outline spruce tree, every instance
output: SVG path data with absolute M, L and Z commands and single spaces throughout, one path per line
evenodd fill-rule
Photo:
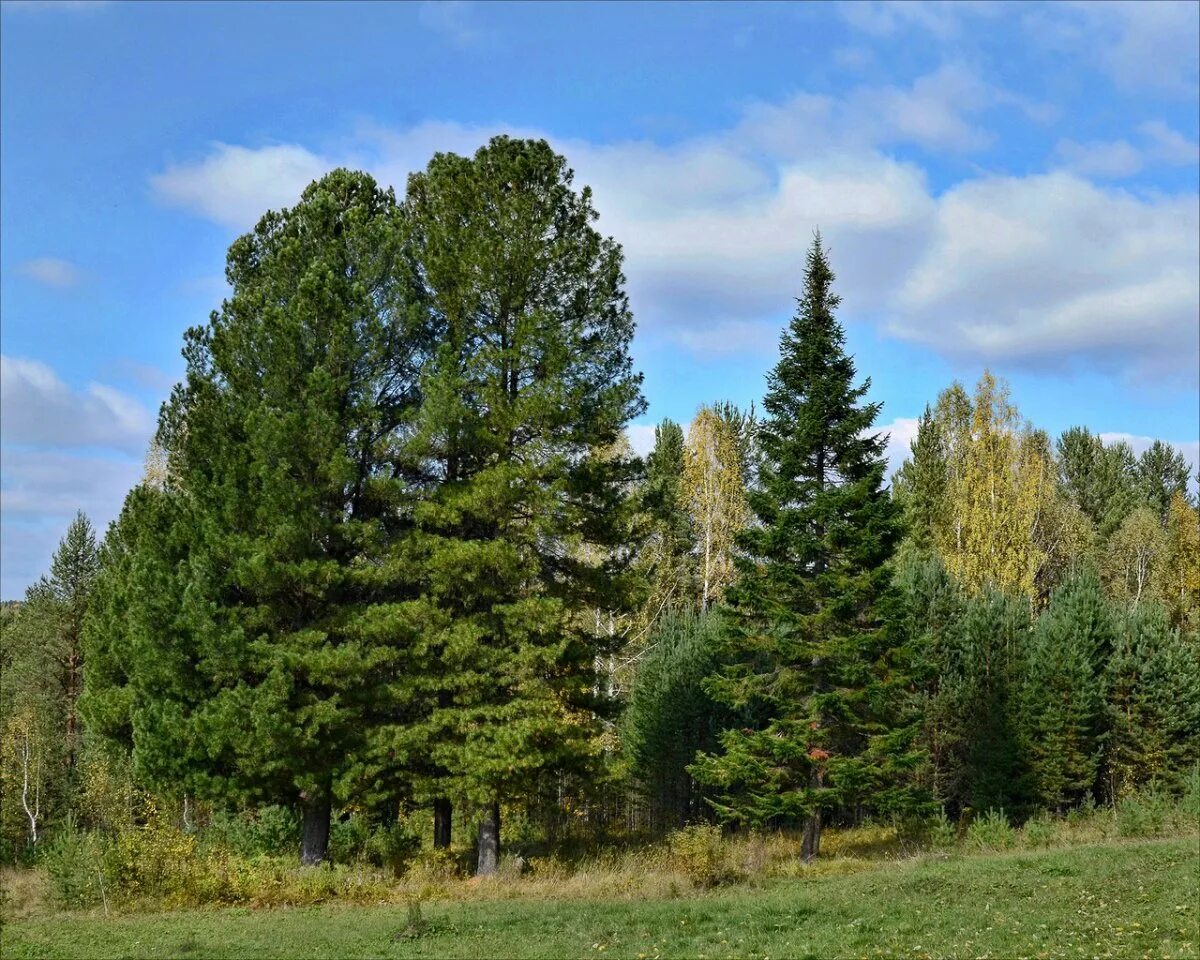
M 693 551 L 695 542 L 682 484 L 685 458 L 685 441 L 682 426 L 666 418 L 655 429 L 655 446 L 646 459 L 646 475 L 642 490 L 642 508 L 648 520 L 647 538 L 637 565 L 648 586 L 643 612 L 637 621 L 637 633 L 647 634 L 660 617 L 671 610 L 684 609 L 693 604 L 696 572 Z
M 625 425 L 644 406 L 629 354 L 634 325 L 623 288 L 621 247 L 597 232 L 590 189 L 574 190 L 572 172 L 545 142 L 497 137 L 470 158 L 441 153 L 409 181 L 404 211 L 411 241 L 405 254 L 414 287 L 435 331 L 437 346 L 422 374 L 423 401 L 411 444 L 426 479 L 404 550 L 422 572 L 419 597 L 409 604 L 421 666 L 413 681 L 435 702 L 429 717 L 411 729 L 397 728 L 396 750 L 422 756 L 419 795 L 444 809 L 455 798 L 482 811 L 478 872 L 492 872 L 499 859 L 500 804 L 528 796 L 541 781 L 588 765 L 598 756 L 597 715 L 606 709 L 594 665 L 614 639 L 596 629 L 594 611 L 620 609 L 631 587 L 625 546 L 634 509 L 635 460 L 610 454 Z
M 855 385 L 856 372 L 834 314 L 839 299 L 832 291 L 833 275 L 818 235 L 808 253 L 804 292 L 795 315 L 781 339 L 781 357 L 769 378 L 759 439 L 761 458 L 759 482 L 749 501 L 759 523 L 742 533 L 738 581 L 730 596 L 730 628 L 725 656 L 729 665 L 709 679 L 712 695 L 742 716 L 740 724 L 722 732 L 720 751 L 700 756 L 693 768 L 695 777 L 715 789 L 714 807 L 723 819 L 756 824 L 804 821 L 804 859 L 818 855 L 823 814 L 864 802 L 884 810 L 907 802 L 906 777 L 917 762 L 914 723 L 895 727 L 889 712 L 901 675 L 885 615 L 890 589 L 890 559 L 901 532 L 898 507 L 883 489 L 883 438 L 870 432 L 880 405 L 863 401 L 870 381 Z
M 949 476 L 947 445 L 942 426 L 928 404 L 919 421 L 917 434 L 911 445 L 911 455 L 903 463 L 895 478 L 893 485 L 894 496 L 903 506 L 907 530 L 906 543 L 919 550 L 931 550 L 935 543 L 937 535 L 945 522 Z

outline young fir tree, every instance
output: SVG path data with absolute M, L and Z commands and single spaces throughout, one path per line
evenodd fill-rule
M 1036 623 L 1025 659 L 1019 721 L 1035 799 L 1043 806 L 1061 812 L 1095 790 L 1103 729 L 1102 711 L 1106 693 L 1102 665 L 1110 658 L 1115 640 L 1112 612 L 1095 574 L 1086 573 L 1075 577 L 1052 596 L 1049 606 Z
M 404 208 L 412 242 L 405 253 L 423 308 L 434 324 L 438 346 L 422 374 L 424 397 L 412 444 L 423 466 L 425 487 L 404 550 L 422 572 L 420 596 L 408 605 L 422 667 L 414 680 L 436 704 L 426 722 L 397 732 L 398 751 L 420 751 L 425 761 L 419 791 L 445 818 L 455 798 L 482 810 L 478 870 L 494 871 L 499 857 L 500 805 L 529 795 L 542 780 L 588 765 L 598 754 L 597 712 L 604 709 L 594 666 L 612 640 L 596 629 L 592 611 L 619 609 L 631 587 L 624 550 L 635 505 L 631 487 L 637 462 L 610 453 L 625 424 L 644 407 L 628 351 L 635 328 L 623 288 L 621 247 L 596 231 L 590 189 L 573 190 L 571 170 L 545 142 L 497 137 L 470 158 L 438 153 L 424 171 L 410 177 Z
M 209 795 L 297 805 L 303 811 L 303 863 L 325 858 L 332 803 L 368 791 L 380 774 L 376 730 L 404 715 L 416 695 L 405 682 L 413 634 L 400 603 L 409 596 L 407 571 L 393 547 L 404 490 L 403 438 L 417 401 L 417 373 L 427 345 L 423 317 L 394 278 L 401 235 L 393 197 L 365 175 L 339 170 L 308 186 L 296 208 L 267 215 L 229 250 L 226 273 L 233 291 L 207 326 L 187 332 L 187 378 L 164 410 L 159 441 L 170 454 L 171 491 L 155 493 L 165 504 L 131 505 L 130 529 L 123 532 L 135 598 L 129 628 L 139 641 L 118 652 L 111 676 L 126 676 L 133 695 L 129 720 L 136 764 L 161 783 L 175 779 Z M 96 707 L 119 725 L 120 708 L 97 689 Z M 184 544 L 175 558 L 162 555 Z
M 727 712 L 704 691 L 703 680 L 715 671 L 720 643 L 720 613 L 686 610 L 665 614 L 651 636 L 646 656 L 640 665 L 621 724 L 621 739 L 640 798 L 645 803 L 652 829 L 659 832 L 682 825 L 707 813 L 702 789 L 687 769 L 699 751 L 712 751 L 717 745 L 717 736 L 726 724 Z
M 895 726 L 890 711 L 903 676 L 884 618 L 891 574 L 888 563 L 900 535 L 899 509 L 883 489 L 883 438 L 869 433 L 880 405 L 863 401 L 870 382 L 855 385 L 856 372 L 834 314 L 833 275 L 818 236 L 808 254 L 804 293 L 795 316 L 781 338 L 781 358 L 770 376 L 760 431 L 760 476 L 749 502 L 760 523 L 742 533 L 738 583 L 731 593 L 730 628 L 724 657 L 729 664 L 708 681 L 714 697 L 744 715 L 743 723 L 722 733 L 720 751 L 700 756 L 692 769 L 697 779 L 715 789 L 713 805 L 723 819 L 757 824 L 800 820 L 805 823 L 803 856 L 807 861 L 818 855 L 822 817 L 825 812 L 866 803 L 878 809 L 893 809 L 907 800 L 908 772 L 917 764 L 914 721 Z
M 1031 619 L 1029 599 L 1011 596 L 992 588 L 968 600 L 957 622 L 951 652 L 943 668 L 941 683 L 950 693 L 950 706 L 959 751 L 950 781 L 955 785 L 948 798 L 956 808 L 1023 810 L 1030 804 L 1029 763 L 1021 739 L 1020 702 Z
M 903 463 L 894 480 L 893 494 L 903 507 L 906 523 L 906 544 L 918 550 L 926 551 L 932 549 L 945 522 L 949 476 L 947 444 L 942 425 L 927 404 L 918 426 L 918 432 L 911 445 L 911 455 Z
M 1171 625 L 1161 605 L 1145 602 L 1118 619 L 1114 652 L 1106 665 L 1108 695 L 1106 706 L 1107 734 L 1104 746 L 1104 779 L 1109 800 L 1117 800 L 1144 785 L 1157 782 L 1168 784 L 1179 780 L 1200 761 L 1200 660 L 1197 655 L 1198 637 L 1185 635 Z
M 686 609 L 694 604 L 696 571 L 693 552 L 695 543 L 682 484 L 685 452 L 684 432 L 680 425 L 666 418 L 655 429 L 655 446 L 646 459 L 646 472 L 641 494 L 641 507 L 646 525 L 646 538 L 637 562 L 639 573 L 647 585 L 647 593 L 634 623 L 632 656 L 639 656 L 658 620 L 671 611 Z

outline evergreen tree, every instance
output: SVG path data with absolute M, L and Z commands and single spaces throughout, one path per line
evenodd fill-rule
M 1094 435 L 1086 427 L 1071 427 L 1057 441 L 1059 477 L 1064 492 L 1090 520 L 1100 538 L 1107 541 L 1136 504 L 1136 465 L 1131 448 L 1122 441 L 1106 446 L 1098 435 Z
M 297 805 L 303 809 L 302 861 L 314 864 L 325 857 L 332 804 L 372 787 L 384 755 L 375 737 L 382 721 L 401 717 L 415 695 L 403 681 L 413 637 L 399 604 L 410 595 L 407 570 L 391 544 L 403 517 L 405 465 L 402 440 L 417 401 L 417 373 L 427 349 L 424 319 L 395 277 L 402 235 L 393 197 L 365 175 L 339 170 L 308 186 L 296 208 L 266 215 L 230 248 L 226 273 L 233 291 L 206 327 L 189 330 L 186 340 L 187 379 L 164 409 L 159 434 L 174 488 L 164 506 L 131 504 L 130 530 L 123 531 L 142 621 L 129 626 L 137 638 L 113 669 L 133 690 L 130 718 L 135 764 L 161 785 L 191 784 L 208 795 Z M 147 550 L 142 524 L 169 530 L 162 547 Z M 119 709 L 98 689 L 95 709 L 119 726 Z M 187 556 L 167 563 L 162 550 L 176 546 Z M 186 576 L 171 575 L 185 562 Z
M 906 773 L 916 765 L 915 725 L 894 729 L 887 713 L 899 674 L 884 617 L 891 573 L 887 564 L 901 532 L 897 507 L 883 489 L 883 439 L 869 433 L 880 407 L 863 401 L 870 381 L 856 386 L 853 360 L 844 352 L 844 335 L 834 316 L 833 275 L 818 236 L 809 252 L 804 293 L 795 316 L 781 338 L 781 358 L 770 376 L 759 440 L 762 455 L 759 484 L 749 498 L 759 524 L 743 532 L 739 582 L 732 593 L 726 667 L 709 680 L 715 698 L 746 717 L 745 725 L 723 731 L 720 751 L 700 756 L 693 768 L 694 776 L 715 789 L 714 807 L 723 819 L 759 824 L 799 819 L 805 821 L 804 859 L 818 855 L 823 813 L 864 802 L 885 810 L 906 802 Z
M 490 873 L 499 861 L 500 804 L 531 794 L 539 781 L 591 764 L 598 752 L 596 715 L 606 709 L 594 664 L 612 643 L 587 616 L 592 611 L 621 609 L 631 589 L 627 543 L 635 503 L 629 485 L 636 475 L 635 460 L 604 454 L 644 405 L 628 353 L 634 326 L 623 288 L 621 248 L 596 232 L 590 189 L 573 190 L 571 170 L 545 142 L 497 137 L 470 158 L 438 153 L 425 171 L 410 177 L 404 212 L 412 236 L 406 255 L 414 289 L 436 332 L 437 348 L 422 372 L 424 399 L 411 442 L 426 481 L 404 550 L 421 573 L 420 595 L 405 608 L 416 628 L 417 683 L 435 705 L 423 723 L 395 730 L 398 753 L 419 752 L 425 759 L 418 794 L 445 809 L 456 798 L 482 809 L 478 870 Z
M 1057 592 L 1031 634 L 1028 654 L 1025 658 L 1020 720 L 1026 757 L 1030 766 L 1034 795 L 1041 805 L 1060 811 L 1084 799 L 1096 786 L 1103 730 L 1102 711 L 1105 698 L 1102 665 L 1112 653 L 1114 642 L 1112 614 L 1095 575 L 1083 573 Z
M 904 461 L 893 482 L 893 494 L 903 507 L 907 531 L 907 542 L 920 551 L 933 548 L 940 530 L 945 526 L 949 475 L 947 444 L 942 425 L 927 404 L 919 422 L 917 434 L 911 445 L 911 456 Z
M 1200 759 L 1200 661 L 1197 657 L 1197 637 L 1187 637 L 1171 626 L 1161 605 L 1145 602 L 1118 620 L 1114 650 L 1106 665 L 1107 705 L 1107 737 L 1104 753 L 1104 776 L 1109 799 L 1119 799 L 1140 787 L 1156 781 L 1167 783 L 1181 779 Z
M 1011 811 L 1025 809 L 1030 802 L 1029 764 L 1021 739 L 1019 710 L 1031 618 L 1029 601 L 991 588 L 967 602 L 959 623 L 941 683 L 950 691 L 951 705 L 959 710 L 953 720 L 961 750 L 952 798 L 956 806 L 968 806 L 976 810 L 1003 809 Z
M 1169 511 L 1172 498 L 1178 493 L 1188 499 L 1187 487 L 1190 470 L 1188 462 L 1182 453 L 1160 440 L 1155 440 L 1149 448 L 1143 452 L 1138 460 L 1136 469 L 1138 490 L 1144 502 L 1157 513 L 1160 519 L 1165 520 Z
M 695 543 L 682 483 L 685 458 L 685 439 L 682 427 L 666 418 L 655 429 L 655 446 L 646 461 L 646 474 L 642 495 L 642 507 L 648 518 L 648 536 L 639 561 L 639 569 L 648 584 L 648 594 L 635 633 L 646 636 L 661 615 L 673 609 L 684 609 L 693 603 L 695 592 L 695 560 L 693 554 Z
M 717 651 L 719 647 L 720 614 L 687 610 L 664 615 L 651 637 L 647 655 L 641 663 L 622 722 L 622 741 L 637 789 L 648 810 L 653 830 L 662 831 L 702 816 L 707 810 L 703 803 L 703 792 L 687 768 L 699 751 L 713 750 L 726 719 L 725 711 L 704 691 L 703 680 L 717 669 Z

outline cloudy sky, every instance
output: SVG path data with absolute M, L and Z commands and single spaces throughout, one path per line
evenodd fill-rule
M 159 404 L 181 371 L 181 334 L 222 300 L 224 249 L 267 208 L 293 203 L 305 184 L 337 164 L 364 168 L 397 187 L 436 150 L 471 151 L 497 131 L 548 137 L 594 190 L 602 228 L 623 243 L 649 412 L 631 433 L 642 444 L 661 416 L 687 421 L 701 401 L 756 399 L 801 281 L 802 253 L 819 226 L 832 252 L 850 345 L 883 407 L 895 457 L 903 451 L 921 408 L 954 378 L 973 383 L 985 365 L 1010 380 L 1022 412 L 1052 433 L 1076 423 L 1141 444 L 1160 436 L 1197 460 L 1200 281 L 1197 3 L 765 4 L 166 4 L 6 1 L 1 4 L 0 212 L 0 385 L 0 595 L 14 599 L 41 571 L 76 508 L 106 526 L 137 476 Z

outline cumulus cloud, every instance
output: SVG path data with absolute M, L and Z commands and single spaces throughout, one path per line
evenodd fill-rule
M 1195 41 L 1200 31 L 1200 6 L 1193 2 L 1173 2 L 1169 0 L 1107 0 L 1103 2 L 1083 2 L 1058 2 L 1022 8 L 1025 31 L 1031 42 L 1067 54 L 1087 51 L 1087 60 L 1103 69 L 1118 86 L 1127 89 L 1142 89 L 1173 96 L 1194 96 L 1197 89 L 1200 48 Z
M 17 266 L 17 270 L 20 274 L 46 286 L 61 288 L 71 287 L 80 282 L 82 275 L 78 267 L 70 262 L 59 258 L 43 257 L 24 261 Z
M 625 432 L 631 446 L 637 455 L 643 457 L 647 456 L 654 448 L 656 426 L 652 424 L 631 424 L 626 427 Z
M 1081 143 L 1068 139 L 1060 139 L 1055 149 L 1056 156 L 1066 168 L 1083 175 L 1115 179 L 1129 177 L 1147 167 L 1155 165 L 1178 166 L 1195 165 L 1200 159 L 1200 146 L 1161 121 L 1148 121 L 1138 126 L 1141 144 L 1135 145 L 1124 139 Z
M 190 210 L 224 225 L 242 229 L 252 225 L 264 211 L 294 204 L 307 184 L 329 170 L 329 162 L 303 147 L 292 145 L 275 145 L 254 149 L 215 142 L 208 156 L 198 163 L 174 165 L 151 178 L 152 191 L 165 204 Z
M 933 238 L 898 292 L 899 313 L 888 324 L 894 334 L 964 357 L 1068 366 L 1082 362 L 1145 376 L 1181 375 L 1194 380 L 1197 375 L 1196 315 L 1200 297 L 1200 280 L 1194 267 L 1200 257 L 1200 207 L 1196 196 L 1142 199 L 1121 191 L 1104 190 L 1069 174 L 1058 173 L 1024 178 L 991 177 L 965 183 L 946 193 L 938 203 Z
M 0 355 L 0 430 L 4 443 L 41 448 L 84 447 L 109 448 L 132 454 L 143 453 L 154 429 L 154 418 L 139 401 L 109 386 L 92 382 L 82 391 L 76 391 L 63 382 L 51 368 L 41 362 Z M 5 472 L 8 465 L 6 452 Z
M 630 296 L 643 336 L 707 355 L 749 351 L 767 353 L 800 285 L 805 251 L 818 227 L 832 252 L 847 321 L 876 321 L 894 336 L 924 344 L 955 359 L 1033 367 L 1089 365 L 1135 377 L 1197 377 L 1197 196 L 1143 196 L 1097 185 L 1072 170 L 1010 178 L 980 173 L 938 194 L 919 165 L 893 156 L 888 145 L 908 142 L 968 150 L 987 136 L 971 119 L 996 107 L 1036 110 L 981 82 L 962 66 L 949 65 L 905 87 L 863 88 L 837 98 L 800 93 L 781 103 L 750 104 L 730 129 L 666 146 L 640 140 L 606 144 L 547 136 L 595 193 L 601 228 L 624 243 Z M 509 126 L 424 123 L 404 131 L 364 126 L 345 148 L 323 157 L 297 145 L 256 149 L 219 144 L 200 162 L 175 166 L 154 180 L 163 198 L 231 226 L 245 228 L 268 206 L 292 203 L 309 180 L 336 165 L 355 164 L 402 190 L 408 171 L 422 167 L 436 149 L 470 153 L 494 134 L 545 135 Z M 1167 127 L 1150 125 L 1139 131 L 1141 151 L 1183 156 L 1185 143 Z M 1110 170 L 1128 160 L 1108 158 Z
M 887 463 L 887 478 L 893 476 L 911 453 L 911 445 L 917 434 L 919 423 L 918 418 L 896 418 L 890 423 L 877 426 L 872 432 L 887 435 L 888 439 L 884 453 Z

